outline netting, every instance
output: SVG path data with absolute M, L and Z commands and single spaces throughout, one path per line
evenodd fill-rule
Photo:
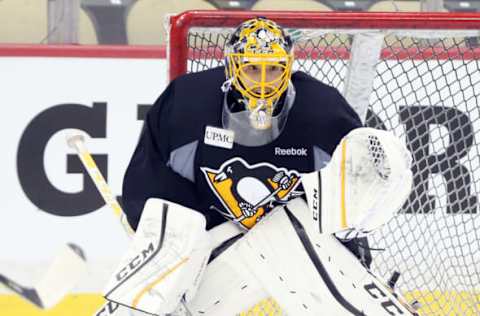
M 374 66 L 374 75 L 364 125 L 394 131 L 396 135 L 405 140 L 413 156 L 414 188 L 402 211 L 385 226 L 370 237 L 371 247 L 385 250 L 373 252 L 373 271 L 388 280 L 394 271 L 401 272 L 397 287 L 411 301 L 421 302 L 420 315 L 480 315 L 480 217 L 478 207 L 478 194 L 480 190 L 480 155 L 479 151 L 480 123 L 480 51 L 476 34 L 470 31 L 438 29 L 418 31 L 411 29 L 398 30 L 376 29 L 309 30 L 296 28 L 288 30 L 296 40 L 296 58 L 294 69 L 304 71 L 343 92 L 352 68 L 352 43 L 359 33 L 381 34 L 382 46 Z M 222 50 L 231 28 L 216 27 L 208 28 L 190 28 L 184 45 L 188 47 L 188 72 L 196 72 L 223 64 Z M 282 311 L 267 301 L 264 307 L 258 306 L 243 315 L 281 315 Z

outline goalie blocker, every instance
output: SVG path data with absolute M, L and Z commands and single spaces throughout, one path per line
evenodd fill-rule
M 172 313 L 182 301 L 194 296 L 210 254 L 211 247 L 209 237 L 205 229 L 206 222 L 203 215 L 195 211 L 182 206 L 159 199 L 149 199 L 146 203 L 139 225 L 130 247 L 110 281 L 105 296 L 107 300 L 150 314 L 161 315 Z
M 168 201 L 152 198 L 146 202 L 139 225 L 126 254 L 113 274 L 104 294 L 109 303 L 102 307 L 95 315 L 99 316 L 116 315 L 114 316 L 131 315 L 132 309 L 137 311 L 134 315 L 144 315 L 148 314 L 159 315 L 174 313 L 173 315 L 184 315 L 178 311 L 185 310 L 185 303 L 194 298 L 209 258 L 215 256 L 212 250 L 223 244 L 225 240 L 236 238 L 244 232 L 239 227 L 231 222 L 227 222 L 208 231 L 205 230 L 205 217 L 196 211 Z

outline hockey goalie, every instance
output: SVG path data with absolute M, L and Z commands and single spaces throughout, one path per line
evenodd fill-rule
M 197 315 L 220 316 L 235 315 L 250 310 L 252 315 L 325 315 L 329 316 L 352 315 L 418 315 L 394 290 L 392 282 L 383 281 L 373 273 L 359 254 L 345 246 L 345 239 L 357 239 L 384 225 L 399 210 L 409 194 L 412 183 L 411 157 L 404 144 L 390 132 L 367 128 L 357 128 L 343 138 L 327 166 L 317 172 L 304 174 L 302 180 L 305 195 L 275 208 L 249 231 L 230 221 L 207 231 L 203 215 L 187 208 L 161 199 L 148 199 L 130 249 L 113 275 L 104 296 L 116 306 L 114 314 L 131 315 L 131 311 L 140 316 L 144 313 L 156 315 Z M 261 307 L 251 310 L 259 301 L 274 301 L 278 304 L 265 311 Z M 112 314 L 103 309 L 101 316 Z

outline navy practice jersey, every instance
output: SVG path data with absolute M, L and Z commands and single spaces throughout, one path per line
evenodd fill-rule
M 171 82 L 148 113 L 139 142 L 126 172 L 123 185 L 123 203 L 127 218 L 133 228 L 137 227 L 145 201 L 151 197 L 162 198 L 194 209 L 204 214 L 207 220 L 207 228 L 213 227 L 229 219 L 236 221 L 246 228 L 250 228 L 275 206 L 302 194 L 300 174 L 317 170 L 324 166 L 343 137 L 351 130 L 361 126 L 358 116 L 336 89 L 326 85 L 302 72 L 295 72 L 291 79 L 296 91 L 296 96 L 283 131 L 273 142 L 260 146 L 244 146 L 233 142 L 233 147 L 228 149 L 228 132 L 216 134 L 212 127 L 223 129 L 221 121 L 224 95 L 220 88 L 225 79 L 224 67 L 182 76 Z

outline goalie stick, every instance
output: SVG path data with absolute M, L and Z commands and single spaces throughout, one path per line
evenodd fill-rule
M 125 218 L 122 208 L 116 199 L 93 158 L 86 147 L 84 136 L 77 132 L 76 134 L 70 135 L 66 139 L 68 146 L 74 149 L 93 182 L 95 186 L 105 202 L 114 212 L 119 219 L 128 235 L 133 235 L 134 233 Z
M 133 229 L 127 224 L 122 208 L 114 196 L 109 186 L 98 167 L 95 161 L 85 145 L 85 137 L 79 133 L 81 132 L 77 132 L 66 137 L 66 141 L 69 147 L 74 149 L 81 162 L 101 196 L 107 205 L 113 210 L 114 214 L 118 217 L 128 236 L 131 237 L 134 233 Z M 113 315 L 120 307 L 120 304 L 108 300 L 95 314 L 95 316 Z
M 33 287 L 27 287 L 20 284 L 4 274 L 0 274 L 0 283 L 10 290 L 14 292 L 27 301 L 41 309 L 47 309 L 52 307 L 59 303 L 64 296 L 70 291 L 85 274 L 87 271 L 86 258 L 81 248 L 75 244 L 69 243 L 59 252 L 40 281 Z

